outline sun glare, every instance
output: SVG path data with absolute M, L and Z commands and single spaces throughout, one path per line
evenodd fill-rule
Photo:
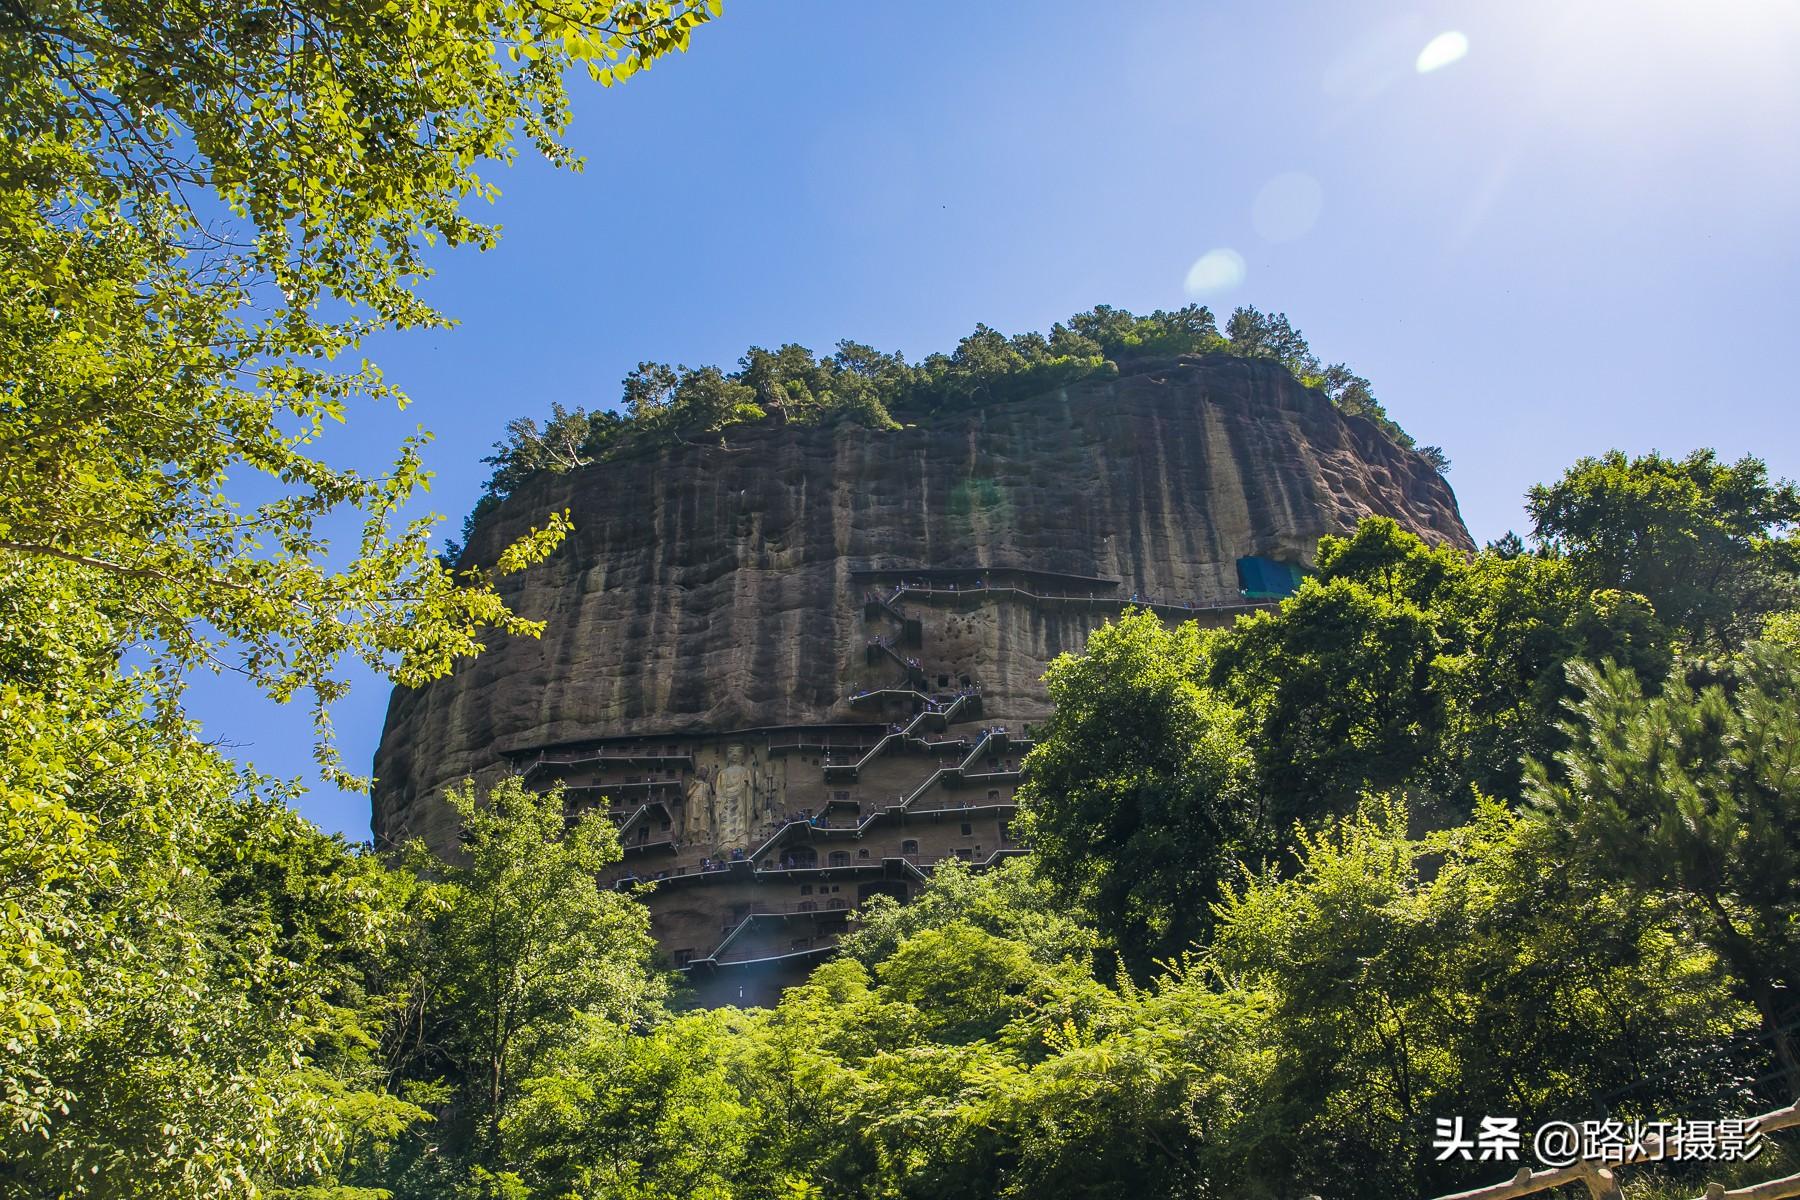
M 1229 248 L 1214 248 L 1205 253 L 1192 265 L 1185 279 L 1185 290 L 1190 297 L 1197 298 L 1201 296 L 1229 290 L 1243 283 L 1247 269 L 1246 261 L 1238 252 Z
M 1432 72 L 1459 61 L 1467 54 L 1469 47 L 1468 37 L 1459 31 L 1447 31 L 1435 37 L 1420 51 L 1415 62 L 1415 69 L 1420 75 Z

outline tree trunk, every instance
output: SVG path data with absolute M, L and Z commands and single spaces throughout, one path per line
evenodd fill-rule
M 1791 1099 L 1800 1100 L 1800 1055 L 1791 1032 L 1783 1023 L 1782 995 L 1795 993 L 1791 981 L 1782 980 L 1790 986 L 1778 989 L 1775 985 L 1776 975 L 1752 942 L 1736 925 L 1718 897 L 1707 894 L 1704 899 L 1717 931 L 1717 951 L 1740 981 L 1748 997 L 1757 1010 L 1766 1036 L 1770 1038 L 1773 1050 L 1783 1076 L 1783 1093 Z

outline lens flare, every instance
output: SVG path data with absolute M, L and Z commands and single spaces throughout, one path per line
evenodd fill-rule
M 1420 74 L 1433 72 L 1456 62 L 1468 54 L 1469 44 L 1467 36 L 1459 31 L 1447 31 L 1432 39 L 1419 53 L 1415 63 L 1415 69 Z
M 1240 254 L 1230 248 L 1215 248 L 1208 251 L 1193 263 L 1185 279 L 1185 290 L 1190 299 L 1228 290 L 1242 284 L 1246 274 L 1246 262 Z

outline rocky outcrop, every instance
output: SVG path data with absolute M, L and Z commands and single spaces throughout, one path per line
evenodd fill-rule
M 1398 447 L 1370 422 L 1345 416 L 1274 363 L 1211 355 L 1159 363 L 1036 398 L 958 413 L 896 431 L 762 426 L 733 430 L 726 447 L 684 446 L 529 482 L 479 528 L 469 553 L 485 559 L 551 510 L 571 509 L 576 533 L 549 562 L 504 584 L 515 610 L 548 623 L 542 640 L 502 639 L 444 680 L 394 694 L 375 766 L 374 832 L 381 843 L 416 834 L 448 847 L 455 835 L 439 796 L 453 782 L 513 768 L 508 757 L 549 747 L 642 735 L 709 735 L 782 726 L 837 726 L 869 721 L 849 695 L 895 674 L 894 665 L 866 646 L 872 631 L 861 597 L 867 580 L 913 569 L 1017 569 L 1063 579 L 1062 589 L 1186 604 L 1237 601 L 1236 561 L 1246 554 L 1304 563 L 1321 535 L 1347 529 L 1366 514 L 1386 514 L 1433 542 L 1470 545 L 1448 485 L 1421 457 Z M 1091 608 L 999 603 L 977 612 L 949 610 L 933 620 L 922 670 L 979 684 L 990 719 L 1029 718 L 1045 711 L 1040 673 L 1057 651 L 1077 648 L 1099 618 Z

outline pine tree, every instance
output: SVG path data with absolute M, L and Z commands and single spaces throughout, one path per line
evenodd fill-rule
M 1788 1095 L 1800 1095 L 1800 1055 L 1792 1027 L 1800 1012 L 1800 879 L 1793 869 L 1800 850 L 1800 657 L 1775 646 L 1753 642 L 1740 657 L 1717 669 L 1693 666 L 1676 672 L 1658 696 L 1648 697 L 1636 675 L 1611 665 L 1575 664 L 1570 671 L 1581 693 L 1564 728 L 1571 745 L 1554 759 L 1560 775 L 1540 762 L 1528 765 L 1530 798 L 1557 822 L 1580 866 L 1598 876 L 1610 876 L 1648 893 L 1670 892 L 1687 901 L 1694 928 L 1728 967 L 1744 999 L 1755 1005 L 1781 1067 Z

